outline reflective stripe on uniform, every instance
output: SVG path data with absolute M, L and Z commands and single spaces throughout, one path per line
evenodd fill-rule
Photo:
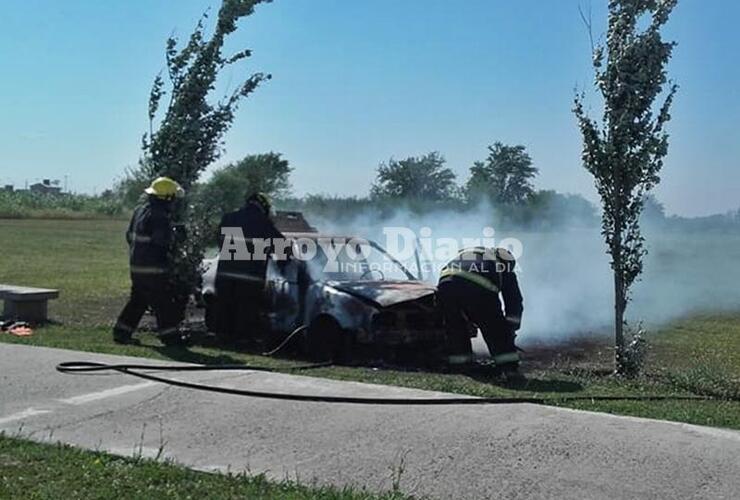
M 162 267 L 148 266 L 135 266 L 131 265 L 131 274 L 143 274 L 148 275 L 159 274 L 163 274 L 167 272 L 167 269 Z
M 247 273 L 228 272 L 220 271 L 217 274 L 218 277 L 223 277 L 242 281 L 246 281 L 258 283 L 262 283 L 265 281 L 262 277 L 255 275 Z
M 448 364 L 452 365 L 456 365 L 465 364 L 472 362 L 472 355 L 468 354 L 461 355 L 452 355 L 448 356 Z
M 506 353 L 493 356 L 493 360 L 497 365 L 513 363 L 518 363 L 520 360 L 520 355 L 516 352 L 512 352 L 510 353 Z
M 452 277 L 459 277 L 470 281 L 482 287 L 497 293 L 499 292 L 499 288 L 495 284 L 485 277 L 475 273 L 455 269 L 447 268 L 442 271 L 440 275 L 440 279 Z
M 505 319 L 511 323 L 518 324 L 522 323 L 521 322 L 521 316 L 517 316 L 511 315 L 510 316 L 506 316 L 506 318 Z
M 151 236 L 146 236 L 135 234 L 134 233 L 133 241 L 139 243 L 149 243 L 153 240 Z

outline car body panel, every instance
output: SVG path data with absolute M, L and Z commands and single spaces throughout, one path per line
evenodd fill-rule
M 265 281 L 265 290 L 268 307 L 265 315 L 270 329 L 276 337 L 281 338 L 303 325 L 309 326 L 319 317 L 332 317 L 343 331 L 352 333 L 356 342 L 364 344 L 403 345 L 422 343 L 441 344 L 444 339 L 443 323 L 435 305 L 436 297 L 436 287 L 417 280 L 368 280 L 364 279 L 342 280 L 325 279 L 315 273 L 314 262 L 293 258 L 285 260 L 268 259 Z M 207 306 L 217 300 L 215 284 L 218 258 L 204 261 L 203 286 L 202 290 Z M 296 241 L 300 238 L 333 238 L 319 233 L 286 233 L 286 237 Z M 373 246 L 384 252 L 377 244 L 370 242 Z M 348 241 L 352 238 L 333 236 Z M 412 275 L 403 268 L 406 275 Z
M 436 287 L 417 281 L 332 281 L 326 282 L 329 286 L 353 296 L 370 301 L 381 307 L 385 307 L 404 302 L 416 300 L 436 293 Z

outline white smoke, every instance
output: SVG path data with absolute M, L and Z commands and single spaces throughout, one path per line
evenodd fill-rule
M 495 229 L 494 239 L 499 243 L 506 238 L 515 238 L 522 242 L 522 254 L 518 260 L 519 280 L 525 300 L 525 312 L 520 338 L 522 345 L 534 341 L 556 341 L 575 336 L 609 333 L 613 323 L 613 282 L 606 248 L 598 227 L 580 227 L 568 223 L 542 231 L 501 226 L 497 223 L 500 219 L 490 207 L 482 206 L 478 210 L 465 213 L 437 211 L 422 215 L 400 209 L 389 217 L 359 216 L 340 222 L 308 216 L 310 221 L 322 232 L 370 238 L 385 246 L 384 227 L 408 227 L 418 235 L 424 226 L 432 229 L 432 238 L 453 238 L 460 242 L 468 238 L 482 238 L 484 227 L 491 226 Z M 708 234 L 687 235 L 654 231 L 645 231 L 646 245 L 649 251 L 641 280 L 635 285 L 627 316 L 631 323 L 640 321 L 650 328 L 691 313 L 727 310 L 740 306 L 740 235 Z M 412 272 L 416 272 L 415 262 L 405 263 Z M 423 279 L 436 282 L 436 276 L 425 275 Z

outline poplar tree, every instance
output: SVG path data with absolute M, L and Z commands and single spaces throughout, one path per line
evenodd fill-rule
M 678 0 L 609 0 L 608 30 L 605 44 L 593 48 L 593 62 L 596 87 L 603 101 L 603 114 L 599 122 L 590 118 L 585 110 L 583 93 L 576 95 L 574 110 L 583 140 L 582 160 L 585 167 L 592 175 L 602 204 L 602 233 L 606 242 L 613 272 L 615 307 L 616 372 L 623 375 L 626 367 L 625 334 L 625 312 L 629 299 L 630 288 L 642 272 L 645 249 L 639 219 L 646 196 L 660 180 L 659 174 L 668 150 L 668 135 L 664 129 L 670 118 L 670 108 L 678 86 L 668 80 L 666 68 L 676 43 L 664 41 L 661 32 Z
M 226 37 L 235 31 L 239 20 L 252 14 L 256 5 L 270 0 L 223 0 L 218 12 L 212 34 L 207 36 L 205 25 L 209 17 L 207 13 L 202 17 L 186 43 L 181 47 L 177 38 L 171 36 L 166 43 L 166 78 L 159 74 L 154 80 L 149 99 L 149 132 L 143 136 L 143 155 L 139 167 L 146 177 L 168 176 L 179 182 L 188 194 L 175 208 L 175 218 L 179 223 L 181 237 L 175 239 L 171 250 L 177 290 L 184 295 L 190 294 L 200 283 L 200 267 L 206 247 L 212 242 L 211 226 L 213 218 L 207 200 L 198 200 L 193 194 L 196 183 L 205 169 L 219 158 L 223 151 L 223 138 L 233 122 L 239 103 L 248 96 L 263 82 L 269 79 L 270 75 L 258 72 L 250 75 L 231 92 L 217 100 L 212 99 L 219 73 L 225 68 L 250 57 L 252 51 L 245 49 L 228 56 L 222 54 Z

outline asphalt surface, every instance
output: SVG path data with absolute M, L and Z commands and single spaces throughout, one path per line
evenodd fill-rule
M 124 455 L 156 456 L 160 452 L 184 465 L 205 470 L 264 473 L 273 478 L 363 487 L 376 491 L 388 491 L 397 483 L 402 491 L 419 496 L 462 499 L 507 498 L 629 499 L 636 498 L 737 498 L 740 488 L 740 432 L 532 405 L 410 407 L 381 407 L 360 405 L 283 402 L 208 393 L 167 386 L 119 374 L 63 375 L 55 371 L 56 363 L 77 360 L 143 363 L 147 360 L 45 348 L 0 344 L 0 431 L 41 441 L 58 441 Z M 311 394 L 402 397 L 449 397 L 438 393 L 282 374 L 210 372 L 170 374 L 171 378 L 212 383 L 223 386 Z

